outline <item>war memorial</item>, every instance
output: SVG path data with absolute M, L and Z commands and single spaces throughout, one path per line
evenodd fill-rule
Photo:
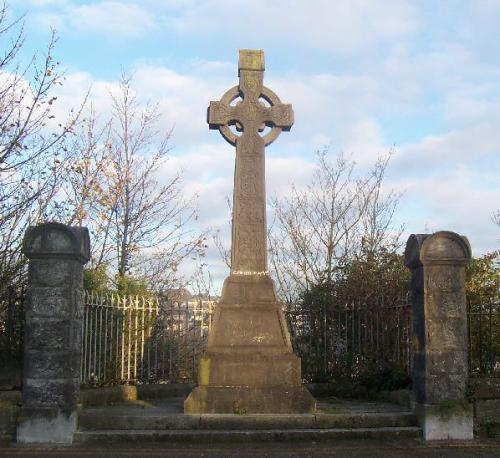
M 467 354 L 467 324 L 465 294 L 465 267 L 472 257 L 467 238 L 449 231 L 411 235 L 406 244 L 405 261 L 412 274 L 411 290 L 413 313 L 413 387 L 411 411 L 385 413 L 376 420 L 370 413 L 342 415 L 323 411 L 302 382 L 300 358 L 294 353 L 282 306 L 268 271 L 265 172 L 265 147 L 292 128 L 294 115 L 291 105 L 282 103 L 277 95 L 264 85 L 264 52 L 260 50 L 240 50 L 238 71 L 239 84 L 228 90 L 219 101 L 209 103 L 208 124 L 236 149 L 232 225 L 231 268 L 215 311 L 205 353 L 199 364 L 198 383 L 185 399 L 182 412 L 136 417 L 128 411 L 117 413 L 112 409 L 95 417 L 80 406 L 79 367 L 80 363 L 83 296 L 83 267 L 89 258 L 91 240 L 86 229 L 50 223 L 30 228 L 25 235 L 24 252 L 29 259 L 29 289 L 26 307 L 26 334 L 22 406 L 17 417 L 17 442 L 25 444 L 68 444 L 114 437 L 108 423 L 114 423 L 118 439 L 171 440 L 182 437 L 197 441 L 199 432 L 221 441 L 226 430 L 233 430 L 233 436 L 264 432 L 277 439 L 355 437 L 360 424 L 366 434 L 394 434 L 433 440 L 473 440 L 473 412 L 466 396 L 468 379 Z M 89 431 L 107 415 L 108 425 L 101 431 Z M 380 417 L 389 423 L 376 430 Z

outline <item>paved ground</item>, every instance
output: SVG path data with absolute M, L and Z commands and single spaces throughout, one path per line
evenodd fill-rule
M 500 457 L 500 441 L 475 441 L 471 443 L 450 443 L 426 444 L 419 440 L 391 441 L 384 442 L 362 440 L 364 441 L 345 441 L 333 443 L 297 443 L 293 444 L 281 443 L 256 443 L 211 445 L 189 444 L 126 444 L 103 446 L 93 446 L 61 448 L 27 448 L 16 446 L 0 447 L 0 457 L 90 457 L 97 458 L 101 457 L 112 458 L 143 457 L 236 457 L 240 458 L 255 457 L 313 457 L 380 458 L 404 458 L 408 457 L 431 458 L 449 458 Z

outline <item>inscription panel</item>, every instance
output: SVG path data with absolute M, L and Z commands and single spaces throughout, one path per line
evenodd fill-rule
M 215 337 L 213 344 L 218 346 L 219 342 L 225 346 L 283 346 L 283 335 L 279 323 L 279 319 L 276 319 L 277 312 L 271 309 L 267 310 L 260 310 L 256 314 L 254 310 L 239 309 L 241 310 L 224 309 L 220 311 L 219 321 L 231 323 L 231 325 L 220 329 Z

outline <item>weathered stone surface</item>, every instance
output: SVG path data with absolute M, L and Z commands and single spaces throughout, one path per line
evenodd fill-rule
M 17 433 L 17 442 L 71 443 L 76 426 L 76 408 L 78 396 L 81 342 L 81 322 L 83 303 L 83 264 L 89 259 L 89 241 L 87 229 L 81 228 L 72 228 L 56 223 L 50 223 L 29 228 L 24 238 L 24 252 L 30 260 L 29 269 L 29 287 L 26 303 L 24 374 L 22 399 L 23 403 Z
M 448 318 L 447 316 L 428 314 L 426 318 L 426 347 L 428 352 L 442 352 L 451 351 L 460 352 L 464 350 L 464 342 L 467 342 L 467 329 L 462 318 L 453 316 Z M 442 321 L 446 321 L 446 326 L 442 326 Z
M 69 294 L 71 289 L 66 286 L 38 287 L 33 286 L 29 291 L 27 297 L 27 302 L 29 303 L 29 307 L 26 313 L 37 318 L 46 317 L 50 318 L 53 317 L 65 318 L 69 319 L 73 312 L 70 306 L 72 299 Z
M 225 353 L 215 352 L 209 352 L 204 356 L 200 365 L 201 375 L 204 385 L 219 386 L 240 386 L 267 387 L 282 386 L 286 387 L 301 386 L 300 371 L 300 360 L 297 356 L 288 354 L 279 355 L 273 354 L 268 355 L 251 351 L 243 352 L 237 350 Z
M 52 257 L 48 259 L 35 258 L 32 262 L 32 267 L 30 273 L 30 281 L 40 287 L 57 287 L 55 286 L 66 287 L 71 282 L 73 278 L 75 262 L 70 259 L 59 259 L 59 262 L 55 264 L 53 261 L 53 253 Z
M 445 401 L 464 400 L 468 377 L 467 373 L 457 374 L 458 373 L 446 374 L 437 372 L 430 372 L 426 374 L 425 382 L 426 386 L 426 403 L 430 404 L 439 403 Z
M 63 348 L 68 345 L 72 338 L 71 333 L 77 331 L 72 329 L 72 320 L 68 319 L 57 319 L 47 320 L 35 320 L 26 332 L 26 338 L 25 347 L 29 350 L 38 350 L 42 351 L 47 350 L 51 350 L 54 348 Z M 57 333 L 53 331 L 57 329 Z
M 30 408 L 42 407 L 45 408 L 58 408 L 62 410 L 72 410 L 76 407 L 79 389 L 79 378 L 72 378 L 68 377 L 56 379 L 52 379 L 48 378 L 26 378 L 23 388 L 23 406 Z
M 443 410 L 450 405 L 467 406 L 466 393 L 468 374 L 467 315 L 465 293 L 465 267 L 471 256 L 470 247 L 466 238 L 450 232 L 444 231 L 429 235 L 422 234 L 409 236 L 405 252 L 405 261 L 412 273 L 411 281 L 413 314 L 413 388 L 416 405 L 425 439 L 472 439 L 472 411 L 469 407 L 448 412 L 447 417 L 443 419 Z
M 461 377 L 468 373 L 467 353 L 462 350 L 450 351 L 446 351 L 446 348 L 443 348 L 443 351 L 429 352 L 427 358 L 428 371 L 436 375 L 445 374 L 451 375 L 455 374 Z
M 473 440 L 473 410 L 472 405 L 454 404 L 420 404 L 416 406 L 415 412 L 419 420 L 420 425 L 422 429 L 424 440 Z
M 28 415 L 20 414 L 19 423 L 17 429 L 17 438 L 18 442 L 39 444 L 40 443 L 71 444 L 73 441 L 73 436 L 76 429 L 77 419 L 76 410 L 69 413 L 65 413 L 59 410 L 57 410 L 55 415 L 48 415 L 48 411 L 39 410 Z
M 65 350 L 57 352 L 52 349 L 49 353 L 46 348 L 45 350 L 35 350 L 26 352 L 25 360 L 26 358 L 25 365 L 27 372 L 25 372 L 24 376 L 27 380 L 42 374 L 49 379 L 62 379 L 67 377 L 76 378 L 79 376 L 79 366 L 73 364 L 68 360 L 72 356 Z M 78 354 L 73 357 L 78 358 Z M 56 347 L 60 349 L 65 347 Z
M 240 84 L 227 91 L 219 102 L 211 102 L 208 112 L 208 121 L 211 129 L 218 129 L 227 141 L 236 147 L 236 159 L 234 185 L 231 263 L 231 273 L 224 283 L 221 299 L 216 309 L 205 355 L 200 362 L 199 385 L 185 401 L 185 412 L 193 413 L 259 413 L 313 412 L 315 408 L 315 401 L 301 383 L 300 359 L 294 355 L 281 304 L 276 295 L 274 284 L 267 271 L 267 237 L 265 199 L 265 146 L 273 142 L 283 130 L 289 130 L 293 123 L 293 112 L 290 105 L 284 105 L 274 93 L 263 85 L 264 57 L 263 51 L 241 50 L 239 66 Z M 272 128 L 266 135 L 260 135 L 266 125 Z M 237 135 L 229 129 L 233 124 L 241 135 Z

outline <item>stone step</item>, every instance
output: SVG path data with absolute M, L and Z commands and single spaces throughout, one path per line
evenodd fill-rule
M 235 441 L 287 441 L 347 439 L 383 439 L 418 438 L 422 435 L 419 427 L 386 427 L 382 428 L 362 428 L 294 429 L 248 430 L 111 430 L 89 431 L 78 431 L 74 438 L 75 443 L 110 442 L 125 442 L 129 441 L 154 442 L 168 441 L 175 442 L 193 441 L 200 442 L 211 442 L 215 443 Z
M 405 427 L 417 426 L 416 416 L 409 412 L 361 413 L 330 414 L 322 413 L 317 414 L 289 415 L 279 415 L 259 414 L 249 415 L 219 414 L 215 415 L 207 414 L 202 415 L 168 414 L 163 413 L 155 415 L 151 413 L 119 415 L 115 413 L 84 411 L 79 413 L 78 424 L 81 431 L 118 430 L 210 430 L 256 430 L 307 429 L 343 429 L 366 428 Z

